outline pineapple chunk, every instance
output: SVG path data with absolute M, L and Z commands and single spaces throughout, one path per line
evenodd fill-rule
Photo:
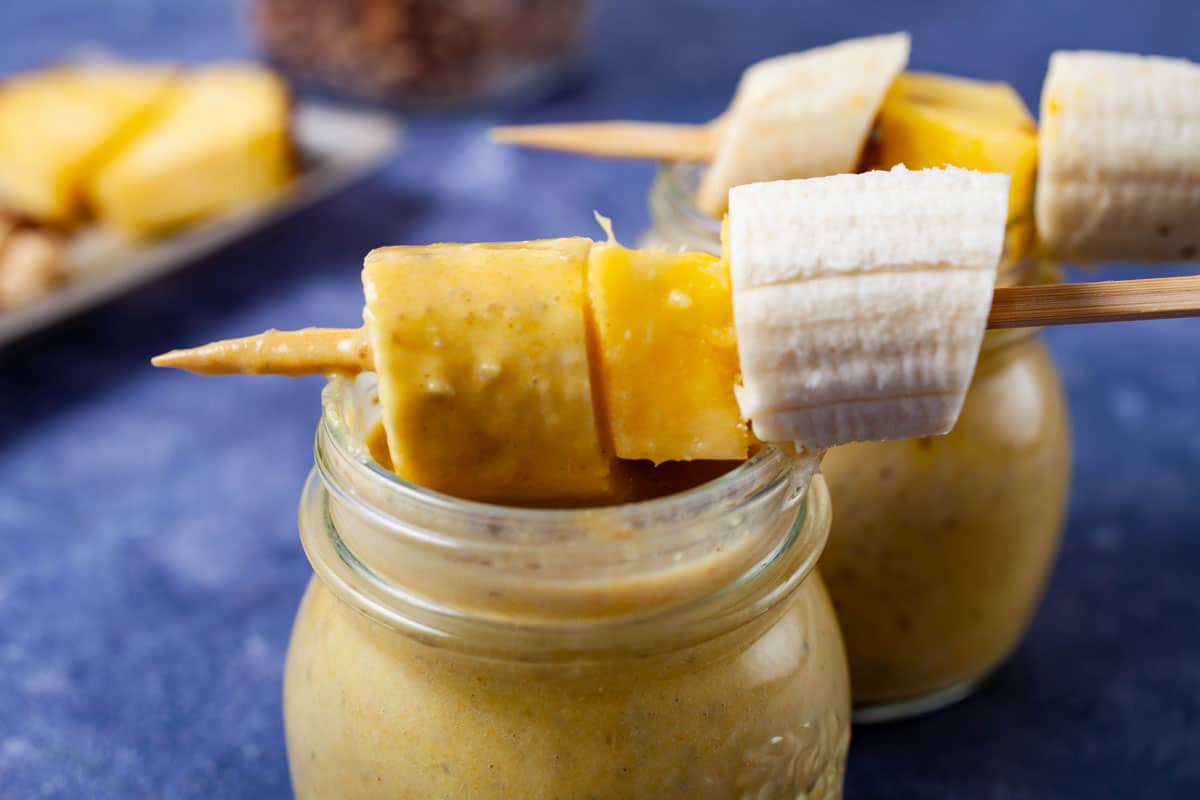
M 599 368 L 605 408 L 617 457 L 628 459 L 646 459 L 656 462 L 699 459 L 745 459 L 750 441 L 732 389 L 738 376 L 738 358 L 732 320 L 731 289 L 726 262 L 709 254 L 630 250 L 611 241 L 593 246 L 588 281 L 599 353 Z
M 906 72 L 897 77 L 884 101 L 877 122 L 878 140 L 874 155 L 866 166 L 885 170 L 902 163 L 912 170 L 950 165 L 990 172 L 1001 172 L 1011 175 L 1007 256 L 1018 259 L 1028 251 L 1033 241 L 1032 201 L 1037 161 L 1037 137 L 1035 121 L 1022 99 L 1008 83 L 988 82 L 927 73 Z
M 180 81 L 155 123 L 119 152 L 95 177 L 90 186 L 90 200 L 101 218 L 130 235 L 149 236 L 242 206 L 258 203 L 270 196 L 288 181 L 294 169 L 289 137 L 289 98 L 285 84 L 269 70 L 254 65 L 229 63 L 200 69 Z
M 49 224 L 68 225 L 79 221 L 84 212 L 83 191 L 94 170 L 111 154 L 148 122 L 157 103 L 166 96 L 174 70 L 165 67 L 106 64 L 50 69 L 14 79 L 0 88 L 0 205 Z
M 432 489 L 475 500 L 528 504 L 563 505 L 612 499 L 628 488 L 619 477 L 596 416 L 585 317 L 585 272 L 591 242 L 586 237 L 501 244 L 450 244 L 376 249 L 367 256 L 363 276 L 366 304 L 365 317 L 379 381 L 379 394 L 393 469 L 403 478 Z

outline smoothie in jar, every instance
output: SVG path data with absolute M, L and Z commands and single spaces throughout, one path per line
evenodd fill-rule
M 1069 486 L 1070 448 L 1066 408 L 1058 372 L 1035 329 L 988 332 L 957 426 L 946 436 L 836 446 L 822 461 L 837 513 L 820 567 L 836 607 L 847 647 L 857 719 L 891 719 L 931 710 L 964 697 L 1016 647 L 1030 622 L 1045 585 L 1061 536 Z M 656 177 L 649 202 L 653 224 L 640 240 L 642 247 L 721 253 L 721 223 L 697 208 L 692 200 L 703 168 L 669 162 Z M 1004 260 L 997 281 L 1004 286 L 1052 281 L 1057 270 L 1028 258 Z M 1028 221 L 1020 214 L 1009 225 L 1005 246 L 1014 251 L 1027 246 Z
M 828 597 L 813 567 L 828 530 L 831 513 L 823 480 L 806 478 L 811 467 L 768 447 L 727 474 L 685 491 L 622 506 L 553 511 L 509 508 L 457 500 L 404 483 L 375 465 L 361 442 L 371 423 L 371 405 L 347 381 L 327 389 L 315 471 L 301 503 L 301 535 L 316 574 L 297 616 L 285 676 L 285 712 L 290 766 L 298 798 L 628 798 L 839 797 L 849 734 L 849 688 L 842 645 Z
M 856 707 L 867 707 L 866 717 L 911 713 L 957 699 L 991 671 L 1014 649 L 1030 622 L 1058 549 L 1067 497 L 1070 460 L 1069 432 L 1061 386 L 1051 358 L 1035 334 L 1019 332 L 990 333 L 956 429 L 944 437 L 847 445 L 830 450 L 822 463 L 839 513 L 822 562 L 846 638 Z

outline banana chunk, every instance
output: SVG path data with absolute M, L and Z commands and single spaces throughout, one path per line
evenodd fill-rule
M 1036 193 L 1036 220 L 1040 236 L 1055 256 L 1087 260 L 1194 260 L 1200 252 L 1200 65 L 1181 59 L 1114 53 L 1081 51 L 1053 53 L 1041 95 L 1040 162 Z
M 596 415 L 585 316 L 585 278 L 591 241 L 586 237 L 503 244 L 451 244 L 377 249 L 367 255 L 363 276 L 366 303 L 365 318 L 379 381 L 379 395 L 393 468 L 402 477 L 426 487 L 473 500 L 551 504 L 610 500 L 624 489 Z
M 855 39 L 759 62 L 745 72 L 725 120 L 720 145 L 695 197 L 698 207 L 718 218 L 726 211 L 728 191 L 735 186 L 758 181 L 821 176 L 854 171 L 874 119 L 893 80 L 907 64 L 911 39 L 906 32 Z
M 760 439 L 819 449 L 854 441 L 894 439 L 947 433 L 954 425 L 970 382 L 985 328 L 1005 233 L 1009 177 L 954 168 L 913 171 L 898 167 L 890 171 L 739 186 L 730 192 L 727 247 L 730 257 L 734 313 L 743 384 L 738 393 L 739 406 Z

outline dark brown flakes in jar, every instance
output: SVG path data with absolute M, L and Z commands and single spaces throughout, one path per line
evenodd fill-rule
M 253 0 L 251 21 L 261 46 L 270 58 L 295 74 L 374 99 L 397 101 L 454 102 L 502 92 L 515 80 L 564 61 L 576 48 L 583 36 L 590 4 L 585 0 Z

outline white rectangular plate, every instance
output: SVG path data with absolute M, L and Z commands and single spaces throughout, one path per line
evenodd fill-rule
M 0 313 L 0 347 L 132 289 L 264 227 L 344 187 L 379 165 L 396 147 L 400 139 L 400 125 L 383 113 L 345 109 L 325 104 L 301 104 L 295 111 L 292 128 L 300 169 L 296 177 L 269 202 L 197 224 L 154 242 L 132 242 L 98 226 L 75 233 L 69 242 L 67 259 L 68 281 L 53 294 L 26 309 Z

